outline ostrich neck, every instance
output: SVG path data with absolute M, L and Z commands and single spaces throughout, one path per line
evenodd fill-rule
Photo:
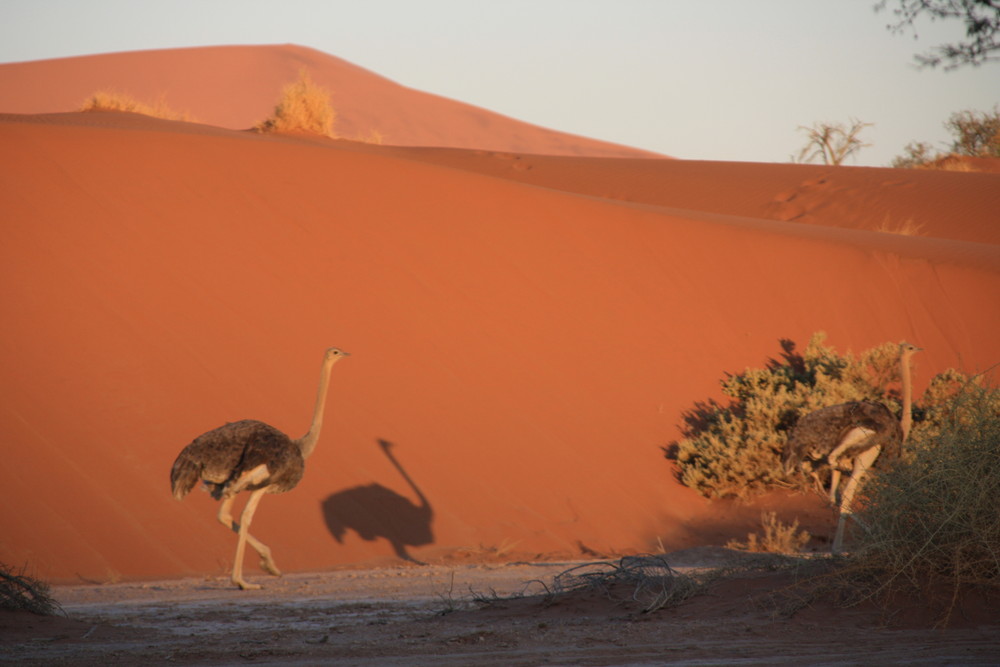
M 900 423 L 903 434 L 903 440 L 906 440 L 912 425 L 912 395 L 911 372 L 908 355 L 902 355 L 901 360 L 902 402 L 902 411 Z
M 323 422 L 323 418 L 328 390 L 330 373 L 333 363 L 327 360 L 322 366 L 312 422 L 309 430 L 298 442 L 303 458 L 308 458 L 314 450 L 319 438 Z

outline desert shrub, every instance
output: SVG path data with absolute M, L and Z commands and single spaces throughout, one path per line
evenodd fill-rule
M 28 611 L 36 614 L 47 615 L 55 613 L 58 609 L 58 605 L 49 594 L 49 586 L 44 582 L 35 579 L 22 572 L 16 573 L 6 565 L 0 563 L 0 609 L 5 609 L 19 611 Z
M 951 396 L 934 427 L 914 436 L 909 458 L 869 480 L 862 490 L 863 506 L 859 516 L 862 526 L 853 560 L 858 568 L 873 574 L 884 590 L 912 589 L 930 596 L 945 583 L 953 601 L 964 588 L 974 585 L 1000 591 L 1000 513 L 997 509 L 1000 492 L 1000 390 L 966 381 L 959 392 Z
M 849 401 L 868 400 L 884 403 L 893 413 L 900 414 L 902 400 L 897 390 L 888 386 L 899 379 L 898 344 L 889 342 L 874 347 L 855 356 L 850 353 L 842 355 L 824 344 L 826 333 L 814 333 L 801 355 L 796 352 L 794 343 L 787 340 L 781 342 L 783 353 L 780 360 L 771 359 L 764 369 L 749 369 L 721 380 L 722 390 L 730 399 L 726 405 L 714 401 L 700 402 L 682 414 L 681 440 L 668 447 L 676 461 L 681 482 L 708 497 L 749 496 L 774 486 L 808 489 L 812 483 L 797 472 L 784 473 L 781 457 L 789 432 L 801 416 L 821 408 Z M 937 431 L 948 414 L 947 399 L 969 379 L 959 371 L 949 370 L 934 377 L 924 397 L 913 405 L 914 423 L 911 438 L 925 431 Z
M 773 485 L 803 486 L 805 482 L 798 477 L 787 477 L 780 461 L 789 431 L 802 415 L 823 407 L 854 400 L 874 400 L 883 402 L 898 411 L 900 398 L 886 388 L 898 376 L 898 345 L 887 343 L 865 351 L 856 358 L 852 354 L 840 355 L 824 344 L 826 333 L 815 333 L 801 354 L 797 353 L 793 341 L 781 341 L 783 352 L 781 360 L 771 359 L 764 369 L 747 369 L 741 373 L 727 376 L 721 383 L 723 391 L 730 399 L 725 406 L 713 400 L 698 403 L 682 415 L 682 440 L 676 443 L 676 457 L 681 481 L 708 497 L 747 496 Z
M 331 137 L 335 136 L 333 131 L 336 115 L 331 105 L 329 91 L 313 82 L 304 70 L 300 72 L 298 80 L 285 86 L 271 116 L 257 125 L 255 129 L 261 132 L 294 133 L 308 133 Z
M 763 534 L 753 533 L 748 534 L 748 539 L 746 543 L 735 540 L 730 540 L 725 547 L 759 553 L 793 553 L 801 550 L 812 536 L 806 531 L 800 531 L 797 518 L 790 524 L 786 524 L 778 520 L 776 514 L 772 512 L 763 512 L 761 519 Z
M 80 111 L 118 111 L 135 113 L 163 119 L 172 120 L 191 121 L 189 114 L 175 111 L 167 106 L 162 99 L 153 104 L 144 103 L 124 93 L 108 91 L 99 91 L 92 94 L 80 107 Z

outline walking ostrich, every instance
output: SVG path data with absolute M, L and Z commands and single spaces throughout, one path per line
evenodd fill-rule
M 904 341 L 899 346 L 902 393 L 902 415 L 898 421 L 885 405 L 868 401 L 855 401 L 819 409 L 803 417 L 791 431 L 784 453 L 785 472 L 791 472 L 797 467 L 808 470 L 816 477 L 816 470 L 824 464 L 829 465 L 832 471 L 829 495 L 831 503 L 835 503 L 842 470 L 847 462 L 852 462 L 850 478 L 840 496 L 838 523 L 832 549 L 837 554 L 842 548 L 847 517 L 851 515 L 851 505 L 859 484 L 881 453 L 887 458 L 897 458 L 912 426 L 912 384 L 910 362 L 911 356 L 921 349 Z
M 281 573 L 273 562 L 270 549 L 249 533 L 250 523 L 263 493 L 284 493 L 295 487 L 304 474 L 304 462 L 314 450 L 321 431 L 331 369 L 336 362 L 349 354 L 337 348 L 329 348 L 324 355 L 313 418 L 309 431 L 299 439 L 293 440 L 276 428 L 257 420 L 244 420 L 224 425 L 200 435 L 182 450 L 173 464 L 170 476 L 173 495 L 179 500 L 183 499 L 200 479 L 213 498 L 223 500 L 216 517 L 225 526 L 239 534 L 231 578 L 232 582 L 244 590 L 262 588 L 244 581 L 242 573 L 245 546 L 248 542 L 260 556 L 263 569 L 278 577 Z M 231 509 L 237 493 L 251 491 L 238 523 L 233 520 Z

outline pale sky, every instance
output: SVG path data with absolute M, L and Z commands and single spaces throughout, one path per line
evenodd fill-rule
M 952 112 L 967 109 L 987 111 L 1000 102 L 1000 62 L 948 72 L 916 69 L 912 55 L 964 35 L 961 22 L 923 23 L 916 40 L 912 32 L 896 35 L 885 29 L 892 16 L 874 10 L 872 0 L 384 0 L 0 0 L 0 63 L 110 52 L 208 45 L 294 43 L 324 51 L 410 87 L 466 102 L 530 123 L 688 159 L 787 162 L 805 141 L 797 126 L 856 118 L 876 124 L 861 135 L 874 146 L 864 149 L 853 164 L 885 166 L 911 141 L 928 141 L 943 150 L 949 138 L 943 124 Z

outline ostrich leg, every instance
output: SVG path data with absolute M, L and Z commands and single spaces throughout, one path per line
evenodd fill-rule
M 261 558 L 261 567 L 269 573 L 275 576 L 281 576 L 281 573 L 273 561 L 270 548 L 255 538 L 248 531 L 246 534 L 246 542 L 258 553 Z M 220 506 L 217 518 L 222 525 L 239 535 L 242 525 L 234 520 L 230 511 L 235 500 L 235 495 L 224 499 Z
M 242 574 L 243 559 L 248 535 L 249 527 L 262 495 L 266 492 L 266 487 L 252 492 L 241 515 L 240 520 L 239 534 L 231 580 L 243 590 L 254 590 L 262 588 L 257 584 L 250 584 L 244 581 Z
M 861 481 L 881 452 L 881 447 L 875 447 L 860 454 L 855 458 L 853 470 L 843 492 L 841 502 L 837 528 L 832 548 L 834 554 L 840 553 L 842 549 L 847 518 L 852 514 L 851 509 L 852 501 Z

